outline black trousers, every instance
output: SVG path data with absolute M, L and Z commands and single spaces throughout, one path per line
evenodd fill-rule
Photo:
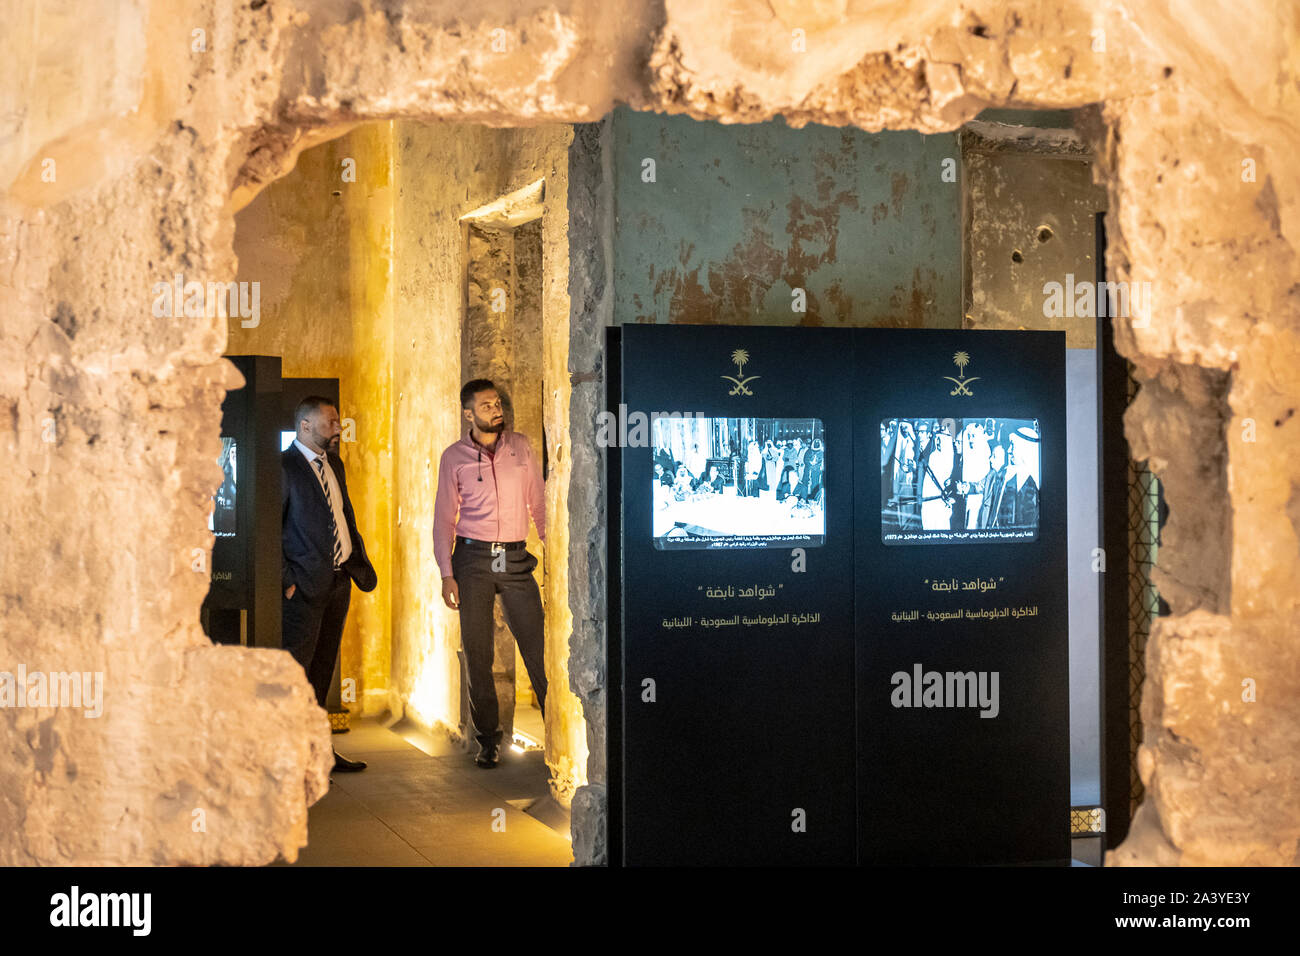
M 303 667 L 316 694 L 318 704 L 324 708 L 332 677 L 350 602 L 352 581 L 346 571 L 335 571 L 333 582 L 328 592 L 315 602 L 308 602 L 298 590 L 291 599 L 282 597 L 282 645 Z
M 492 671 L 494 652 L 493 608 L 496 594 L 500 594 L 507 624 L 517 643 L 531 682 L 544 712 L 547 683 L 544 671 L 544 619 L 539 589 L 532 574 L 538 559 L 523 549 L 492 555 L 489 545 L 465 545 L 458 542 L 452 555 L 452 568 L 460 599 L 459 620 L 468 676 L 471 717 L 479 744 L 484 747 L 500 742 L 502 735 L 499 718 L 499 706 Z

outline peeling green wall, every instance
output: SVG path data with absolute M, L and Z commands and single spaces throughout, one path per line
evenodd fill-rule
M 620 109 L 615 113 L 613 157 L 615 186 L 615 322 L 847 325 L 957 328 L 961 320 L 960 183 L 943 180 L 945 158 L 960 163 L 955 134 L 879 133 L 812 125 L 796 130 L 779 121 L 743 127 Z M 792 312 L 792 288 L 807 289 L 807 312 Z M 655 182 L 643 181 L 644 160 L 653 158 Z

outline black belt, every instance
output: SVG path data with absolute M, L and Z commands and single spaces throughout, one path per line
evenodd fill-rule
M 503 542 L 495 542 L 478 539 L 473 539 L 457 535 L 455 541 L 457 545 L 476 546 L 486 546 L 491 548 L 495 552 L 500 550 L 511 551 L 524 549 L 526 546 L 526 541 Z

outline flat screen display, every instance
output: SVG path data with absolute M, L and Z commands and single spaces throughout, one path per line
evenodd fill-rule
M 223 471 L 223 480 L 214 498 L 214 508 L 209 517 L 209 528 L 218 537 L 235 537 L 237 530 L 236 507 L 237 475 L 236 439 L 229 437 L 222 437 L 222 451 L 218 461 Z
M 982 417 L 952 418 L 916 416 L 896 416 L 881 420 L 879 429 L 881 462 L 881 531 L 883 544 L 897 545 L 992 541 L 1034 541 L 1038 539 L 1041 447 L 1042 437 L 1038 419 Z
M 661 550 L 822 546 L 826 532 L 825 445 L 823 423 L 817 418 L 737 418 L 686 416 L 654 419 L 651 431 L 653 469 L 652 528 L 654 546 Z

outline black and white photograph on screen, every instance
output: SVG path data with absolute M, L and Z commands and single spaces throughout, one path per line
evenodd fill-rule
M 757 548 L 773 546 L 821 546 L 825 535 L 825 445 L 822 421 L 811 418 L 715 418 L 697 416 L 655 419 L 652 427 L 653 459 L 652 531 L 655 547 L 662 549 Z
M 234 438 L 222 437 L 223 448 L 218 461 L 224 472 L 223 480 L 214 498 L 214 509 L 209 518 L 209 528 L 218 537 L 233 537 L 236 533 L 236 483 L 237 477 L 236 444 Z
M 881 480 L 881 535 L 885 544 L 926 544 L 991 541 L 1034 541 L 1038 538 L 1041 430 L 1037 419 L 908 417 L 899 416 L 880 421 Z

